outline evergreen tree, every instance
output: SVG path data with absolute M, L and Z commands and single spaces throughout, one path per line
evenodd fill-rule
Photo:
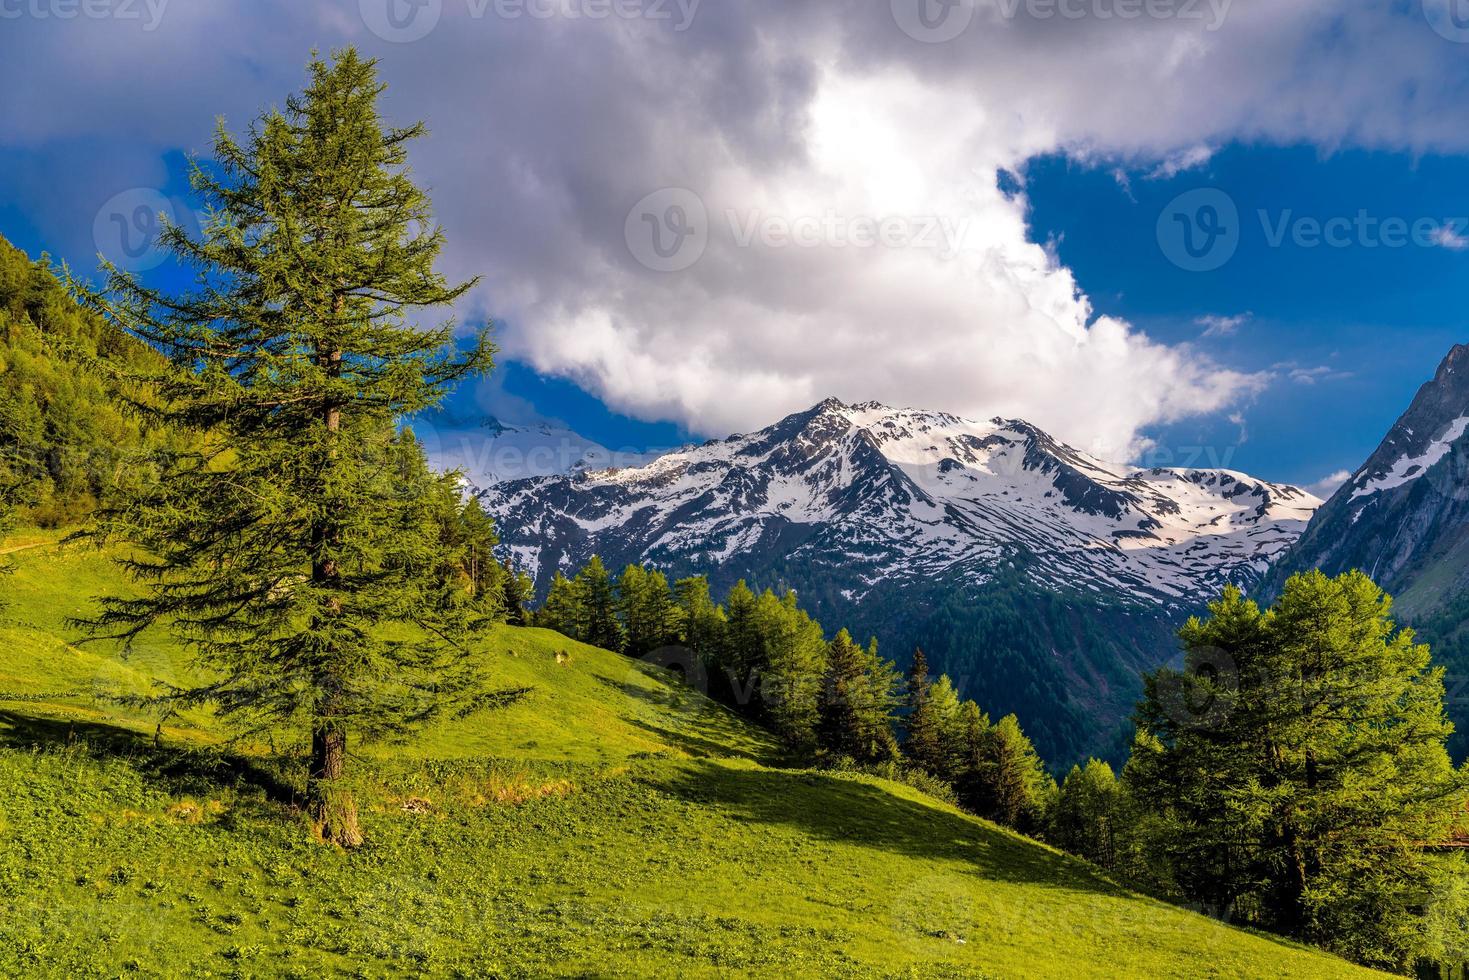
M 624 631 L 617 615 L 617 594 L 611 578 L 600 558 L 594 555 L 589 562 L 577 575 L 574 581 L 578 612 L 580 616 L 577 626 L 578 637 L 582 642 L 619 653 L 624 646 Z
M 618 582 L 618 610 L 626 635 L 626 652 L 629 656 L 640 657 L 676 642 L 679 630 L 679 621 L 666 576 L 660 571 L 646 569 L 637 565 L 628 565 Z
M 1056 788 L 1029 739 L 1024 734 L 1014 714 L 1006 716 L 985 731 L 971 748 L 969 766 L 961 781 L 960 794 L 961 802 L 979 815 L 1027 834 L 1037 834 L 1044 826 Z
M 891 667 L 878 659 L 875 643 L 866 650 L 854 643 L 846 630 L 842 630 L 829 644 L 825 677 L 817 702 L 817 736 L 820 747 L 833 755 L 848 757 L 860 763 L 883 762 L 897 757 L 897 746 L 892 731 L 892 711 L 897 677 Z
M 545 601 L 534 617 L 535 626 L 556 631 L 571 639 L 579 640 L 583 638 L 582 628 L 586 618 L 582 606 L 580 594 L 575 584 L 558 570 L 554 575 Z
M 1391 600 L 1364 575 L 1354 572 L 1333 579 L 1314 571 L 1289 580 L 1274 608 L 1265 613 L 1231 587 L 1211 608 L 1208 620 L 1193 619 L 1183 628 L 1187 672 L 1161 671 L 1149 679 L 1138 718 L 1157 748 L 1128 773 L 1129 786 L 1169 827 L 1164 846 L 1173 878 L 1184 896 L 1246 921 L 1317 943 L 1369 965 L 1405 970 L 1418 958 L 1464 959 L 1463 853 L 1435 854 L 1432 846 L 1448 839 L 1465 806 L 1465 774 L 1455 771 L 1443 746 L 1451 728 L 1443 716 L 1443 671 L 1430 665 L 1429 651 L 1391 620 Z
M 674 586 L 680 642 L 700 658 L 706 668 L 714 666 L 724 641 L 725 622 L 722 610 L 712 602 L 707 577 L 694 576 L 678 580 Z
M 758 666 L 761 709 L 767 722 L 788 747 L 798 752 L 808 752 L 815 745 L 819 694 L 826 665 L 827 646 L 821 626 L 799 607 L 795 593 L 789 591 L 780 599 L 768 590 L 757 602 L 758 619 L 764 638 L 762 646 L 766 661 Z
M 486 613 L 500 619 L 506 618 L 506 583 L 512 577 L 508 571 L 494 556 L 494 549 L 499 543 L 493 520 L 484 511 L 478 499 L 471 497 L 462 507 L 457 515 L 457 537 L 464 556 L 462 566 L 467 591 Z
M 625 653 L 636 658 L 656 647 L 650 645 L 652 626 L 645 618 L 647 603 L 648 578 L 646 570 L 641 565 L 629 564 L 617 580 L 615 609 L 623 627 L 625 638 Z
M 719 659 L 721 679 L 729 684 L 734 705 L 746 710 L 753 710 L 758 667 L 766 661 L 765 639 L 760 626 L 756 596 L 741 579 L 729 592 L 725 605 L 727 621 L 724 632 L 724 642 Z
M 194 168 L 192 183 L 211 208 L 202 239 L 167 225 L 162 238 L 178 259 L 198 272 L 199 289 L 181 296 L 165 296 L 110 266 L 107 294 L 86 294 L 98 310 L 169 358 L 170 366 L 136 379 L 155 394 L 139 404 L 178 428 L 210 435 L 204 449 L 166 454 L 160 480 L 136 490 L 100 519 L 96 534 L 142 545 L 125 563 L 143 585 L 142 596 L 109 598 L 94 629 L 129 639 L 153 624 L 164 624 L 194 651 L 205 683 L 169 694 L 175 704 L 212 704 L 225 716 L 257 723 L 300 722 L 311 740 L 307 798 L 323 838 L 349 846 L 361 842 L 354 802 L 342 783 L 350 738 L 397 737 L 438 713 L 472 703 L 479 683 L 462 643 L 469 624 L 443 607 L 438 571 L 445 559 L 434 517 L 423 502 L 435 492 L 425 466 L 409 476 L 394 473 L 395 420 L 434 406 L 458 380 L 489 368 L 491 349 L 484 339 L 462 355 L 452 349 L 453 324 L 426 330 L 408 322 L 410 312 L 451 304 L 473 284 L 448 285 L 433 267 L 444 240 L 406 169 L 406 148 L 423 128 L 386 129 L 378 116 L 376 66 L 348 49 L 332 62 L 312 61 L 308 88 L 262 118 L 242 145 L 221 128 L 213 145 L 217 168 Z
M 532 618 L 528 611 L 528 606 L 534 599 L 535 590 L 533 581 L 527 573 L 507 567 L 503 580 L 501 605 L 507 624 L 514 626 L 527 626 L 531 624 Z
M 1084 767 L 1074 766 L 1063 782 L 1052 819 L 1052 831 L 1050 838 L 1056 846 L 1087 859 L 1104 868 L 1111 869 L 1116 867 L 1118 824 L 1121 809 L 1121 791 L 1112 768 L 1104 762 L 1091 758 Z
M 912 666 L 907 676 L 906 699 L 907 714 L 904 723 L 906 737 L 903 747 L 904 755 L 915 765 L 936 778 L 947 779 L 951 776 L 952 765 L 949 759 L 950 745 L 943 721 L 936 712 L 932 697 L 934 684 L 930 681 L 926 657 L 921 649 L 915 649 Z

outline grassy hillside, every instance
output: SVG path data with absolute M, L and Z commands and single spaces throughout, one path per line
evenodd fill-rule
M 0 975 L 339 975 L 644 976 L 657 975 L 1350 977 L 1374 975 L 1322 954 L 1240 931 L 1121 890 L 1080 863 L 895 784 L 865 777 L 782 769 L 765 735 L 654 670 L 543 631 L 501 628 L 482 645 L 498 685 L 533 689 L 516 706 L 434 729 L 407 746 L 367 750 L 356 765 L 368 847 L 349 855 L 316 845 L 292 803 L 295 771 L 265 745 L 226 748 L 207 713 L 171 720 L 154 748 L 154 720 L 96 698 L 187 671 L 179 652 L 165 643 L 144 648 L 127 664 L 103 647 L 77 649 L 64 620 L 88 607 L 86 597 L 118 584 L 111 566 L 91 551 L 58 550 L 43 534 L 9 542 L 18 571 L 0 582 L 7 601 L 0 636 Z

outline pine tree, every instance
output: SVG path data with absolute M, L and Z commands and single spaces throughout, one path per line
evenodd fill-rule
M 679 580 L 674 586 L 680 641 L 701 659 L 706 668 L 714 665 L 724 642 L 725 620 L 722 611 L 712 602 L 708 581 L 704 576 L 694 576 Z
M 503 581 L 501 606 L 507 623 L 513 626 L 526 626 L 531 624 L 532 618 L 528 611 L 528 606 L 534 599 L 535 592 L 534 583 L 529 575 L 507 566 Z
M 817 704 L 817 737 L 819 746 L 833 755 L 848 757 L 860 763 L 883 762 L 897 757 L 897 746 L 892 731 L 892 712 L 897 674 L 878 658 L 875 642 L 866 650 L 854 643 L 846 630 L 842 630 L 829 644 L 825 677 Z
M 407 322 L 410 312 L 453 304 L 473 283 L 449 285 L 433 268 L 444 240 L 406 169 L 406 149 L 424 128 L 386 129 L 378 116 L 376 66 L 348 49 L 329 63 L 313 59 L 308 88 L 259 121 L 242 144 L 221 128 L 213 145 L 217 167 L 193 169 L 193 186 L 211 207 L 202 239 L 169 225 L 162 242 L 199 275 L 199 289 L 182 296 L 165 296 L 110 265 L 106 294 L 83 292 L 94 307 L 169 358 L 170 369 L 136 379 L 154 393 L 142 406 L 177 428 L 208 434 L 203 450 L 170 454 L 157 484 L 139 489 L 102 517 L 95 533 L 143 546 L 125 565 L 144 586 L 142 596 L 109 598 L 93 628 L 130 640 L 152 624 L 165 625 L 193 650 L 206 683 L 170 695 L 176 704 L 211 704 L 227 717 L 263 725 L 298 721 L 311 737 L 307 797 L 323 838 L 349 846 L 361 842 L 354 802 L 342 783 L 350 738 L 395 738 L 435 715 L 473 701 L 478 682 L 462 643 L 468 623 L 444 610 L 437 573 L 445 558 L 433 517 L 421 502 L 434 492 L 430 473 L 394 474 L 395 421 L 435 405 L 458 380 L 489 368 L 492 349 L 483 338 L 465 354 L 453 351 L 453 323 L 427 330 Z M 394 623 L 423 627 L 404 634 Z
M 617 616 L 617 594 L 610 575 L 599 557 L 594 555 L 589 562 L 577 575 L 574 582 L 580 619 L 577 629 L 582 642 L 616 652 L 622 651 L 625 639 L 623 627 Z
M 969 767 L 961 780 L 960 795 L 962 804 L 981 816 L 1025 833 L 1036 834 L 1044 827 L 1056 790 L 1054 781 L 1046 772 L 1038 754 L 1012 713 L 982 733 L 970 751 Z
M 1112 768 L 1104 762 L 1091 758 L 1084 767 L 1074 766 L 1062 784 L 1053 816 L 1050 838 L 1056 846 L 1087 859 L 1110 870 L 1116 866 L 1118 826 L 1121 809 L 1121 791 Z
M 724 644 L 719 658 L 721 681 L 728 684 L 732 703 L 746 711 L 756 710 L 755 695 L 758 682 L 757 670 L 766 661 L 765 638 L 760 627 L 757 599 L 744 580 L 739 580 L 729 593 L 724 606 L 727 619 L 724 635 Z
M 818 714 L 818 697 L 826 664 L 827 646 L 821 626 L 799 607 L 795 593 L 789 591 L 780 599 L 768 590 L 757 602 L 758 617 L 764 637 L 765 662 L 759 666 L 760 683 L 759 687 L 760 705 L 765 719 L 790 749 L 799 753 L 809 752 L 815 745 Z
M 622 624 L 625 636 L 625 651 L 629 656 L 638 657 L 655 648 L 651 643 L 652 624 L 646 621 L 648 579 L 646 570 L 641 565 L 629 564 L 617 580 L 615 608 Z
M 1465 773 L 1455 771 L 1444 747 L 1451 727 L 1444 717 L 1443 670 L 1431 666 L 1429 650 L 1391 620 L 1391 600 L 1364 575 L 1354 572 L 1333 579 L 1315 571 L 1289 580 L 1274 608 L 1265 613 L 1231 587 L 1211 608 L 1208 620 L 1193 619 L 1183 628 L 1186 673 L 1161 671 L 1148 680 L 1138 719 L 1157 747 L 1127 773 L 1129 788 L 1168 824 L 1164 846 L 1174 881 L 1185 897 L 1267 928 L 1312 941 L 1370 965 L 1405 971 L 1417 957 L 1463 959 L 1465 936 L 1455 921 L 1465 916 L 1463 853 L 1435 854 L 1432 846 L 1446 840 L 1465 809 Z
M 484 511 L 478 499 L 471 497 L 457 513 L 457 537 L 464 554 L 462 569 L 466 582 L 467 591 L 486 613 L 498 619 L 506 618 L 506 583 L 512 577 L 508 571 L 494 556 L 494 549 L 499 543 L 493 520 Z
M 948 748 L 942 724 L 935 713 L 931 698 L 933 685 L 929 677 L 926 657 L 921 649 L 915 649 L 912 666 L 907 676 L 906 699 L 907 714 L 904 723 L 906 738 L 902 747 L 905 756 L 916 766 L 937 778 L 947 778 L 952 767 L 946 760 Z
M 554 575 L 545 601 L 535 615 L 534 620 L 536 626 L 556 631 L 573 640 L 581 640 L 583 636 L 582 630 L 586 617 L 582 607 L 581 598 L 576 585 L 558 570 Z
M 625 652 L 630 656 L 641 657 L 677 642 L 680 623 L 666 577 L 662 572 L 635 565 L 628 565 L 619 579 L 617 587 L 617 608 L 626 636 Z

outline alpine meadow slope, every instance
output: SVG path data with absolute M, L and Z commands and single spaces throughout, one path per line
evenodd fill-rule
M 969 816 L 908 787 L 858 774 L 781 769 L 768 736 L 656 669 L 540 630 L 496 626 L 477 647 L 498 684 L 530 689 L 511 707 L 437 726 L 399 747 L 369 749 L 357 769 L 357 796 L 370 843 L 355 852 L 321 848 L 310 839 L 299 770 L 264 744 L 231 744 L 205 711 L 160 721 L 107 700 L 187 671 L 182 651 L 161 642 L 124 661 L 111 646 L 76 646 L 66 618 L 89 611 L 91 593 L 130 588 L 106 553 L 56 546 L 54 534 L 30 533 L 7 542 L 19 566 L 6 588 L 13 604 L 0 628 L 0 799 L 0 972 L 37 976 L 139 974 L 610 976 L 768 974 L 985 977 L 1094 975 L 1337 978 L 1379 976 L 1314 950 L 1241 930 L 1118 888 L 1082 862 Z
M 1140 676 L 1176 652 L 1175 627 L 1229 584 L 1251 587 L 1305 527 L 1319 501 L 1300 488 L 1258 480 L 1231 470 L 1125 466 L 1096 459 L 1019 420 L 976 422 L 948 414 L 829 400 L 763 430 L 672 452 L 642 466 L 506 481 L 478 490 L 501 532 L 503 554 L 545 588 L 556 571 L 578 567 L 596 553 L 611 567 L 647 562 L 678 574 L 706 572 L 717 590 L 746 578 L 752 585 L 795 588 L 817 619 L 850 624 L 855 634 L 878 636 L 891 656 L 906 657 L 912 644 L 924 647 L 936 668 L 995 713 L 1019 712 L 1047 757 L 1065 765 L 1091 754 L 1118 756 L 1125 748 L 1124 720 L 1141 692 Z

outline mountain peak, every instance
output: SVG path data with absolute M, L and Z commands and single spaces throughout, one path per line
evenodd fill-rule
M 869 402 L 849 405 L 833 397 L 760 431 L 670 453 L 644 466 L 498 485 L 485 493 L 486 508 L 499 523 L 506 546 L 539 580 L 596 552 L 605 558 L 766 580 L 792 567 L 828 570 L 832 592 L 854 600 L 886 581 L 929 581 L 941 577 L 979 586 L 1019 563 L 1045 589 L 1115 592 L 1125 601 L 1167 606 L 1190 605 L 1231 583 L 1251 585 L 1301 530 L 1320 501 L 1297 489 L 1203 471 L 1148 470 L 1105 463 L 1056 441 L 1037 426 L 1018 420 L 980 421 Z
M 1469 587 L 1469 542 L 1462 530 L 1469 522 L 1469 486 L 1464 465 L 1469 453 L 1469 345 L 1455 345 L 1369 458 L 1319 511 L 1305 534 L 1270 576 L 1266 591 L 1277 591 L 1291 572 L 1317 567 L 1332 574 L 1360 567 L 1391 592 L 1397 592 L 1428 568 L 1442 568 L 1433 596 L 1449 595 L 1456 586 Z M 1428 597 L 1405 596 L 1409 605 L 1439 601 Z

